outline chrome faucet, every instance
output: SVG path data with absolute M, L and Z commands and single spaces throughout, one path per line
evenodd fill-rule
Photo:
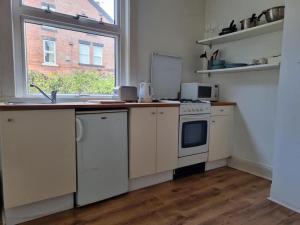
M 40 88 L 34 84 L 30 84 L 30 87 L 34 87 L 35 88 L 44 96 L 51 101 L 52 104 L 55 104 L 57 101 L 57 92 L 59 91 L 51 91 L 51 97 L 50 97 Z

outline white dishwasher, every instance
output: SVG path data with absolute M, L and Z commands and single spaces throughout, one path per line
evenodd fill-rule
M 127 112 L 126 110 L 113 110 L 111 111 L 84 111 L 76 113 L 77 151 L 77 183 L 76 204 L 78 207 L 93 203 L 119 195 L 128 192 L 128 143 Z

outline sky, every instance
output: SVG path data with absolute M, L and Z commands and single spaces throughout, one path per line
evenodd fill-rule
M 114 18 L 114 2 L 116 1 L 112 0 L 98 0 L 98 3 L 99 1 L 101 7 L 113 18 Z

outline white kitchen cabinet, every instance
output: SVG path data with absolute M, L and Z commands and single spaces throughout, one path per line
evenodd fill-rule
M 157 109 L 155 107 L 151 108 L 134 108 L 130 109 L 129 128 L 130 126 L 129 139 L 129 152 L 130 174 L 130 178 L 134 178 L 154 174 L 156 170 L 156 117 L 157 119 L 156 113 Z
M 227 106 L 225 107 L 213 107 L 212 111 L 212 115 L 210 121 L 210 126 L 209 149 L 209 157 L 208 161 L 210 162 L 225 159 L 231 156 L 232 143 L 233 123 L 233 106 Z
M 76 192 L 76 160 L 75 137 L 75 110 L 37 110 L 35 111 L 4 111 L 0 113 L 1 141 L 1 159 L 3 180 L 4 208 L 12 208 Z
M 130 178 L 136 178 L 174 169 L 177 165 L 178 145 L 178 125 L 179 111 L 178 107 L 153 107 L 149 108 L 134 108 L 130 109 L 130 140 L 129 148 L 130 150 Z
M 156 166 L 156 172 L 161 172 L 171 170 L 177 168 L 178 158 L 178 131 L 179 115 L 178 108 L 174 107 L 170 108 L 157 108 L 157 143 Z

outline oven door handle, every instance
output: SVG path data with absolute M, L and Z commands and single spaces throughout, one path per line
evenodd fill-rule
M 197 121 L 201 120 L 201 121 L 205 120 L 206 121 L 210 121 L 210 116 L 183 116 L 185 117 L 181 117 L 180 120 L 182 122 L 188 122 Z

